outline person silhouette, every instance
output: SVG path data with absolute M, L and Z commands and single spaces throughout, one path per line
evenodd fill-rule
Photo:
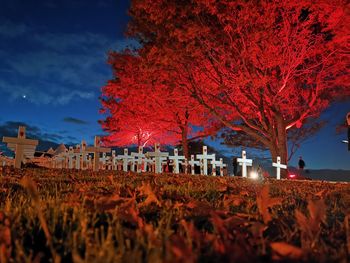
M 298 165 L 300 170 L 303 170 L 306 165 L 304 159 L 303 161 L 302 156 L 300 156 L 299 159 Z

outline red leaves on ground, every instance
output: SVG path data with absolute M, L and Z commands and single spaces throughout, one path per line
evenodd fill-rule
M 282 198 L 270 198 L 269 192 L 269 188 L 268 186 L 264 186 L 261 191 L 259 195 L 257 197 L 257 204 L 259 212 L 262 217 L 265 224 L 269 224 L 267 223 L 272 220 L 271 213 L 270 215 L 269 209 L 276 205 L 281 205 L 282 201 Z
M 11 235 L 10 222 L 3 212 L 0 211 L 0 262 L 2 262 L 6 263 L 10 257 L 12 248 L 11 247 Z
M 287 258 L 294 260 L 302 259 L 301 258 L 303 254 L 303 253 L 302 249 L 286 243 L 284 242 L 274 242 L 270 244 L 270 245 L 274 252 L 273 259 L 276 260 L 281 260 Z
M 154 193 L 150 184 L 141 184 L 143 185 L 136 189 L 140 192 L 141 197 L 142 196 L 146 196 L 146 199 L 142 202 L 141 206 L 146 206 L 152 203 L 154 203 L 158 206 L 161 206 L 161 204 L 160 202 Z
M 326 207 L 324 202 L 321 198 L 320 200 L 309 200 L 308 207 L 309 217 L 305 216 L 301 211 L 297 210 L 296 209 L 295 214 L 296 220 L 301 231 L 301 238 L 303 247 L 308 247 L 313 248 L 318 240 L 321 229 L 320 227 L 321 223 L 325 221 L 326 215 Z
M 300 182 L 269 180 L 256 184 L 240 178 L 195 177 L 186 175 L 159 175 L 116 172 L 111 179 L 111 171 L 101 171 L 97 174 L 92 174 L 85 171 L 69 171 L 80 184 L 67 179 L 67 171 L 50 171 L 49 181 L 46 172 L 30 171 L 22 174 L 30 174 L 33 178 L 23 178 L 22 183 L 31 194 L 39 199 L 39 207 L 48 209 L 42 211 L 50 230 L 59 229 L 68 238 L 61 243 L 61 232 L 52 231 L 52 250 L 46 254 L 47 248 L 42 249 L 32 257 L 41 254 L 44 260 L 49 261 L 55 252 L 60 253 L 63 245 L 64 251 L 71 251 L 75 261 L 105 261 L 107 254 L 115 260 L 185 262 L 193 262 L 204 259 L 222 262 L 255 262 L 261 259 L 284 261 L 298 261 L 319 260 L 323 258 L 329 262 L 340 261 L 346 257 L 350 241 L 349 217 L 337 219 L 334 215 L 347 214 L 350 204 L 348 184 L 330 184 L 323 182 Z M 12 255 L 20 256 L 22 247 L 26 244 L 30 250 L 38 249 L 23 241 L 28 239 L 39 240 L 43 238 L 42 229 L 38 223 L 38 211 L 27 205 L 30 196 L 20 189 L 13 198 L 6 194 L 0 196 L 0 209 L 6 210 L 7 218 L 0 213 L 0 245 L 2 255 L 12 249 Z M 17 191 L 19 178 L 10 175 L 2 178 L 0 188 L 4 188 L 11 192 Z M 313 200 L 323 189 L 328 189 L 324 200 Z M 58 189 L 50 199 L 40 199 L 52 193 L 52 189 Z M 88 253 L 81 253 L 80 248 L 87 245 Z M 19 202 L 19 206 L 14 209 L 5 209 Z M 265 184 L 257 194 L 261 184 Z M 74 202 L 74 207 L 70 207 L 70 202 Z M 16 236 L 16 246 L 12 245 Z M 283 206 L 275 207 L 283 202 Z M 220 191 L 227 186 L 226 191 Z M 74 238 L 73 249 L 71 242 Z M 24 217 L 27 223 L 23 224 Z M 32 202 L 37 198 L 31 198 Z

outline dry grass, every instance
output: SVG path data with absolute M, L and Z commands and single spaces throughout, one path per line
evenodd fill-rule
M 350 231 L 349 227 L 350 209 L 350 188 L 348 184 L 334 184 L 308 181 L 300 182 L 271 180 L 263 182 L 232 178 L 179 175 L 170 175 L 136 174 L 106 171 L 97 173 L 76 171 L 35 169 L 15 170 L 8 168 L 1 171 L 0 182 L 0 262 L 169 262 L 267 262 L 271 261 L 306 262 L 348 262 L 350 258 Z

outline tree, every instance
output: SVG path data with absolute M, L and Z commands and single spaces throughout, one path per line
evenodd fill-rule
M 100 122 L 104 130 L 110 134 L 103 139 L 110 145 L 124 146 L 133 144 L 139 146 L 145 146 L 154 144 L 155 142 L 168 143 L 175 143 L 174 139 L 166 131 L 166 127 L 160 125 L 151 118 L 152 109 L 149 105 L 148 101 L 152 100 L 152 96 L 148 92 L 147 84 L 143 83 L 141 76 L 142 76 L 139 66 L 141 60 L 138 56 L 127 50 L 127 51 L 119 53 L 115 52 L 110 54 L 109 62 L 112 66 L 115 74 L 115 78 L 107 83 L 107 85 L 103 87 L 101 101 L 103 107 L 101 113 L 107 113 L 106 119 Z
M 335 100 L 350 96 L 349 81 L 349 51 L 348 47 L 349 35 L 349 18 L 345 13 L 347 2 L 342 0 L 298 1 L 240 0 L 236 1 L 216 0 L 169 1 L 133 0 L 130 12 L 132 17 L 129 34 L 138 38 L 153 59 L 164 64 L 181 65 L 186 69 L 190 77 L 189 85 L 185 86 L 193 98 L 228 128 L 248 135 L 269 149 L 273 159 L 280 155 L 283 163 L 287 163 L 288 155 L 287 145 L 288 131 L 294 127 L 300 128 L 308 118 L 317 118 L 322 110 Z
M 153 65 L 137 54 L 132 54 L 129 52 L 116 53 L 111 54 L 109 61 L 113 68 L 115 73 L 115 79 L 109 82 L 103 89 L 103 97 L 102 102 L 104 107 L 110 114 L 102 124 L 105 130 L 107 130 L 110 134 L 107 139 L 112 143 L 119 143 L 127 144 L 136 140 L 139 145 L 156 141 L 161 143 L 174 144 L 180 141 L 185 156 L 188 157 L 188 142 L 194 139 L 206 136 L 205 132 L 194 132 L 193 126 L 204 126 L 208 122 L 208 118 L 200 105 L 192 98 L 187 96 L 179 84 L 181 76 L 177 75 L 175 71 L 169 71 L 165 67 L 161 68 Z

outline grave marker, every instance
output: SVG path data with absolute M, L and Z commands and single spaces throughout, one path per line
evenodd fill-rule
M 196 158 L 200 160 L 201 168 L 201 174 L 206 175 L 208 175 L 208 160 L 215 160 L 215 154 L 208 155 L 207 152 L 207 146 L 203 146 L 203 152 L 202 154 L 198 154 L 197 153 Z
M 76 148 L 74 149 L 75 165 L 75 169 L 79 170 L 81 169 L 81 165 L 82 161 L 81 161 L 83 156 L 83 152 L 81 147 L 80 145 L 76 145 Z
M 218 162 L 217 160 L 211 162 L 212 166 L 213 174 L 213 176 L 216 176 L 216 167 L 219 167 L 220 169 L 220 176 L 223 176 L 224 175 L 223 170 L 223 168 L 227 166 L 227 165 L 223 163 L 223 158 L 220 158 Z
M 109 148 L 100 147 L 101 141 L 99 136 L 95 136 L 94 145 L 94 147 L 86 147 L 86 152 L 95 154 L 94 155 L 93 171 L 97 171 L 99 170 L 100 154 L 101 153 L 107 153 L 111 152 L 111 149 Z
M 160 150 L 160 146 L 157 142 L 157 144 L 155 144 L 155 151 L 153 152 L 148 152 L 146 155 L 150 157 L 153 157 L 155 162 L 155 173 L 162 173 L 162 161 L 166 160 L 169 155 L 169 153 L 167 152 L 161 152 Z
M 195 165 L 200 165 L 200 162 L 199 161 L 195 161 L 195 159 L 194 155 L 191 155 L 191 159 L 188 163 L 190 164 L 191 168 L 191 174 L 194 175 L 195 175 Z
M 173 160 L 173 169 L 175 174 L 179 174 L 179 165 L 184 163 L 181 161 L 184 160 L 185 160 L 185 156 L 179 156 L 178 153 L 178 149 L 175 148 L 174 151 L 174 156 L 170 156 L 169 159 L 172 160 Z
M 68 167 L 69 169 L 73 169 L 73 159 L 75 156 L 74 150 L 72 146 L 70 146 L 68 152 Z
M 108 170 L 107 163 L 110 159 L 109 155 L 108 157 L 105 151 L 104 153 L 103 151 L 102 156 L 101 158 L 100 156 L 100 161 L 102 164 L 103 171 L 104 170 Z
M 86 150 L 87 144 L 85 140 L 82 140 L 81 145 L 81 165 L 80 165 L 82 170 L 84 170 L 88 169 L 88 152 Z
M 26 128 L 23 126 L 19 126 L 18 134 L 17 138 L 9 137 L 3 137 L 3 142 L 8 144 L 9 148 L 15 151 L 15 160 L 14 167 L 17 168 L 21 168 L 21 164 L 23 161 L 25 156 L 29 158 L 33 158 L 36 147 L 38 144 L 38 140 L 34 140 L 26 139 Z
M 118 160 L 116 155 L 116 151 L 114 150 L 112 150 L 111 162 L 112 164 L 112 170 L 117 170 L 118 166 Z
M 279 181 L 281 177 L 280 176 L 281 167 L 283 169 L 287 169 L 287 165 L 281 164 L 281 159 L 278 155 L 277 159 L 277 163 L 272 163 L 272 166 L 277 168 L 277 172 L 276 177 Z
M 145 158 L 144 161 L 144 172 L 147 171 L 147 167 L 149 167 L 149 172 L 154 172 L 153 167 L 155 164 L 153 159 L 149 158 Z
M 133 157 L 135 164 L 136 162 L 137 167 L 136 171 L 138 172 L 136 173 L 139 173 L 144 170 L 142 166 L 143 164 L 143 159 L 145 158 L 145 154 L 143 154 L 143 147 L 141 146 L 138 147 L 138 152 L 136 153 L 131 153 L 132 158 Z
M 246 151 L 242 151 L 242 158 L 238 158 L 237 161 L 242 167 L 242 177 L 246 178 L 247 176 L 247 166 L 252 166 L 252 159 L 247 159 L 246 156 Z
M 131 158 L 132 157 L 128 155 L 128 150 L 126 147 L 124 150 L 124 155 L 118 155 L 117 157 L 118 159 L 123 161 L 123 171 L 126 172 L 128 171 L 128 166 L 129 160 L 133 159 Z

